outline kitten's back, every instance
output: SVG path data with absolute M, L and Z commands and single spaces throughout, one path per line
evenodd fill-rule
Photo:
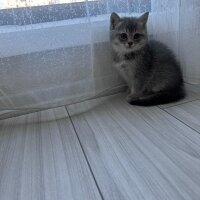
M 159 78 L 161 83 L 163 79 L 166 79 L 166 81 L 170 82 L 174 89 L 177 85 L 181 86 L 183 85 L 183 81 L 181 69 L 180 65 L 177 60 L 174 54 L 173 53 L 167 46 L 160 42 L 154 40 L 150 40 L 148 43 L 150 48 L 152 59 L 152 64 L 155 71 L 157 79 L 158 80 L 154 80 L 159 82 Z M 160 77 L 159 75 L 160 73 Z

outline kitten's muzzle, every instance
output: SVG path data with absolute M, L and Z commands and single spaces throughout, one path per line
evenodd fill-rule
M 128 45 L 130 48 L 133 44 L 133 42 L 131 40 L 129 43 L 128 41 Z

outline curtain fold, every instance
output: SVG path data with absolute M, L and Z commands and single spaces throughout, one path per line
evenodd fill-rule
M 162 41 L 172 49 L 180 61 L 183 69 L 185 81 L 189 83 L 200 84 L 200 66 L 199 62 L 200 54 L 200 2 L 196 0 L 111 0 L 98 0 L 72 1 L 63 0 L 62 4 L 34 7 L 28 7 L 16 9 L 0 10 L 0 14 L 2 19 L 0 31 L 0 40 L 2 45 L 0 49 L 0 114 L 7 116 L 12 116 L 12 109 L 15 113 L 25 112 L 64 105 L 103 95 L 107 95 L 113 92 L 117 92 L 124 87 L 124 83 L 119 76 L 113 67 L 110 54 L 109 33 L 109 19 L 110 13 L 114 11 L 124 16 L 130 16 L 137 15 L 146 11 L 150 11 L 149 21 L 148 25 L 150 37 Z
M 181 0 L 180 7 L 180 17 L 179 33 L 180 38 L 179 41 L 180 57 L 179 58 L 181 62 L 184 72 L 185 81 L 192 84 L 200 84 L 200 1 L 198 0 Z

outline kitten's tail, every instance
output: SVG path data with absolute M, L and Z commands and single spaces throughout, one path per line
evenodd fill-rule
M 165 104 L 177 101 L 185 97 L 185 92 L 184 88 L 180 88 L 178 89 L 166 91 L 164 91 L 157 93 L 151 94 L 143 97 L 139 99 L 135 99 L 129 102 L 131 105 L 146 106 L 153 106 L 161 104 Z

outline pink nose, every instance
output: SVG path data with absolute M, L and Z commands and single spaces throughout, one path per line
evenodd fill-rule
M 128 42 L 129 47 L 131 47 L 133 44 L 133 42 Z

